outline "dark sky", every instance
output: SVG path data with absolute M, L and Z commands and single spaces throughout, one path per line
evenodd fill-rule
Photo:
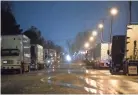
M 101 18 L 102 18 L 106 17 L 104 35 L 104 40 L 107 40 L 109 32 L 109 20 L 110 22 L 109 15 L 109 8 L 113 7 L 117 7 L 119 10 L 119 14 L 115 17 L 113 27 L 113 34 L 115 35 L 120 34 L 124 34 L 126 30 L 126 25 L 128 21 L 128 2 L 124 1 L 122 2 L 118 1 L 114 2 L 109 1 L 103 2 L 105 1 L 100 2 L 92 1 L 82 1 L 84 2 L 72 1 L 69 2 L 65 1 L 40 1 L 42 2 L 34 1 L 14 1 L 13 4 L 13 12 L 15 16 L 17 21 L 25 31 L 27 29 L 32 25 L 37 27 L 42 33 L 43 36 L 47 39 L 53 40 L 56 43 L 63 46 L 64 47 L 66 47 L 66 40 L 68 39 L 72 39 L 76 36 L 78 32 L 82 32 L 90 29 L 94 29 L 99 22 Z M 138 2 L 136 1 L 137 2 L 132 2 L 132 21 L 138 22 Z

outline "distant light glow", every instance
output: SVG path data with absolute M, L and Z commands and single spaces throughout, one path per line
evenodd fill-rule
M 70 55 L 67 55 L 66 58 L 67 61 L 71 61 L 71 59 Z
M 82 51 L 81 54 L 85 54 L 85 51 Z
M 91 36 L 89 40 L 92 41 L 95 39 Z
M 86 48 L 90 47 L 89 46 L 89 43 L 87 41 L 84 46 Z
M 104 27 L 102 23 L 100 23 L 98 27 L 101 29 Z
M 31 48 L 28 46 L 24 46 L 24 48 Z
M 50 60 L 46 61 L 49 63 L 50 63 Z
M 116 15 L 118 14 L 118 9 L 116 8 L 112 8 L 110 11 L 111 15 L 115 16 Z
M 97 36 L 97 31 L 94 30 L 92 33 L 93 36 Z
M 30 54 L 26 54 L 28 53 L 24 54 L 25 57 L 30 57 Z
M 88 69 L 87 71 L 86 69 L 86 73 L 89 73 Z

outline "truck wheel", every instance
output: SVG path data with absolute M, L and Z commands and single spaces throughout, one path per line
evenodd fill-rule
M 37 70 L 40 70 L 40 65 L 38 63 Z
M 23 75 L 25 71 L 23 67 L 22 69 L 22 73 Z
M 110 71 L 111 75 L 114 75 L 114 72 L 111 67 Z
M 17 74 L 17 70 L 15 70 L 14 69 L 13 74 Z
M 44 63 L 42 68 L 43 70 L 44 68 Z
M 114 71 L 112 69 L 110 73 L 113 75 L 115 75 Z

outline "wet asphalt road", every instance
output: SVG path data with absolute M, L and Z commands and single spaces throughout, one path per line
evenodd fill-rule
M 111 75 L 108 70 L 102 70 L 86 69 L 86 68 L 83 63 L 73 63 L 69 64 L 65 63 L 57 66 L 52 66 L 48 69 L 46 69 L 38 71 L 32 71 L 28 73 L 26 73 L 22 75 L 18 74 L 14 75 L 2 75 L 1 78 L 2 83 L 1 84 L 1 92 L 7 94 L 53 94 L 138 94 L 138 89 L 137 91 L 138 85 L 138 76 L 133 76 L 115 75 Z

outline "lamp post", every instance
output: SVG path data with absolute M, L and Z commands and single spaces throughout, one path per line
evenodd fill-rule
M 112 29 L 113 21 L 113 17 L 117 15 L 118 13 L 118 9 L 116 8 L 111 8 L 110 11 L 111 18 L 110 31 L 109 35 L 110 34 L 108 49 L 109 54 L 110 52 L 109 53 L 110 48 L 110 45 L 112 41 Z
M 103 20 L 102 23 L 99 24 L 98 27 L 100 30 L 100 34 L 101 38 L 100 36 L 100 41 L 103 42 L 103 27 L 104 29 Z

